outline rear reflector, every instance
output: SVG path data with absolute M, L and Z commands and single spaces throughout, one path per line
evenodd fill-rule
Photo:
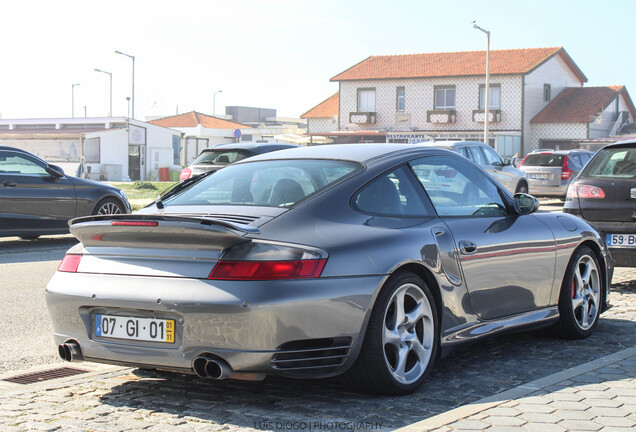
M 564 180 L 568 180 L 572 176 L 573 172 L 569 167 L 569 160 L 567 156 L 565 156 L 562 168 L 561 175 L 561 179 Z
M 76 273 L 82 256 L 80 255 L 65 255 L 57 270 L 63 272 L 69 272 Z
M 154 227 L 158 226 L 158 222 L 156 221 L 120 221 L 116 220 L 111 222 L 111 226 L 145 226 Z
M 219 261 L 212 271 L 208 279 L 221 280 L 266 280 L 285 279 L 312 278 L 319 277 L 327 260 L 325 259 L 319 259 L 315 260 L 275 261 Z

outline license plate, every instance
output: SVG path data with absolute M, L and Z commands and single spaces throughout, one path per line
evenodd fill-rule
M 170 319 L 141 318 L 137 317 L 130 317 L 95 314 L 94 321 L 95 336 L 100 337 L 133 340 L 169 343 L 174 343 L 175 321 Z
M 549 176 L 548 174 L 531 174 L 530 177 L 532 179 L 542 180 L 546 180 L 550 177 Z
M 606 241 L 608 246 L 619 247 L 636 247 L 636 234 L 608 234 L 606 237 Z

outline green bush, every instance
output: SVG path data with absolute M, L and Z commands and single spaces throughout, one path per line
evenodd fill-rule
M 131 184 L 132 188 L 136 189 L 140 189 L 157 190 L 156 186 L 151 183 L 152 182 L 146 181 L 136 181 Z

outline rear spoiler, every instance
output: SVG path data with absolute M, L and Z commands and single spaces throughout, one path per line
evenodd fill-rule
M 175 216 L 132 214 L 123 214 L 119 215 L 96 215 L 76 218 L 69 221 L 70 232 L 85 246 L 116 247 L 163 247 L 189 249 L 225 249 L 243 243 L 252 241 L 245 236 L 260 234 L 260 230 L 256 227 L 206 217 L 196 216 L 191 217 Z

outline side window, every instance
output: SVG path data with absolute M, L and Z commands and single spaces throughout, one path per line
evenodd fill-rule
M 44 167 L 25 157 L 11 152 L 0 153 L 0 174 L 17 174 L 41 176 L 49 176 Z
M 471 156 L 468 158 L 471 160 L 475 163 L 482 166 L 487 164 L 483 154 L 478 146 L 471 146 L 466 148 L 469 150 Z
M 485 155 L 486 159 L 488 165 L 501 166 L 503 165 L 502 159 L 496 151 L 490 147 L 486 146 L 483 146 L 482 149 Z
M 576 154 L 573 154 L 569 156 L 576 164 L 579 168 L 582 167 L 583 164 L 581 160 L 581 156 Z
M 402 216 L 431 216 L 435 213 L 425 205 L 417 189 L 419 185 L 413 183 L 413 178 L 412 173 L 403 167 L 401 167 L 391 172 L 381 175 L 363 187 L 354 199 L 354 205 L 356 209 L 364 213 L 376 215 L 404 217 Z
M 468 150 L 466 147 L 461 147 L 457 149 L 457 152 L 463 156 L 467 158 L 472 160 L 471 155 L 469 155 Z
M 501 216 L 507 214 L 506 206 L 497 186 L 475 167 L 468 162 L 460 158 L 444 156 L 433 156 L 419 159 L 411 163 L 414 172 L 425 189 L 437 212 L 440 217 L 463 216 Z

